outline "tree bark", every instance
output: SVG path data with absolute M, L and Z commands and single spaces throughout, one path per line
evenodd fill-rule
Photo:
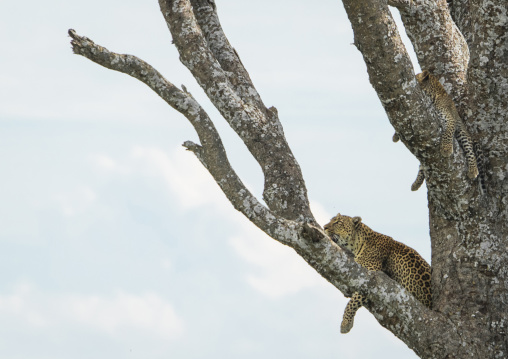
M 417 157 L 426 171 L 432 250 L 432 269 L 433 309 L 428 309 L 384 273 L 368 271 L 354 262 L 352 256 L 330 240 L 316 222 L 310 210 L 303 176 L 287 142 L 275 107 L 266 108 L 241 60 L 222 30 L 214 0 L 159 0 L 160 7 L 183 63 L 192 73 L 211 101 L 242 140 L 261 167 L 265 180 L 263 196 L 265 205 L 249 192 L 231 166 L 218 133 L 208 115 L 185 88 L 178 89 L 147 63 L 134 56 L 116 54 L 69 29 L 73 51 L 107 68 L 129 74 L 147 85 L 191 122 L 199 136 L 200 143 L 185 142 L 184 146 L 194 153 L 211 174 L 234 207 L 274 239 L 291 247 L 326 279 L 347 296 L 356 291 L 368 297 L 367 308 L 381 324 L 403 341 L 422 358 L 502 358 L 508 356 L 508 179 L 508 34 L 508 4 L 486 0 L 453 0 L 449 9 L 446 0 L 387 1 L 383 0 L 342 0 L 354 31 L 354 43 L 363 56 L 371 82 L 395 130 L 409 151 Z M 417 84 L 412 65 L 387 5 L 400 9 L 405 29 L 416 51 L 420 65 L 438 77 L 454 100 L 464 123 L 485 155 L 487 193 L 482 195 L 476 181 L 468 179 L 464 154 L 457 149 L 449 159 L 440 155 L 439 146 L 443 125 L 438 112 Z

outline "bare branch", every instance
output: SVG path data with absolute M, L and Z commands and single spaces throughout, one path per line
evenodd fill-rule
M 448 0 L 448 4 L 451 16 L 459 29 L 463 35 L 469 46 L 472 36 L 475 35 L 471 32 L 471 28 L 472 14 L 471 15 L 472 8 L 472 4 L 470 0 Z
M 397 6 L 400 11 L 402 20 L 406 31 L 414 47 L 421 68 L 429 71 L 441 80 L 446 91 L 458 102 L 464 92 L 469 55 L 467 43 L 451 17 L 446 0 L 414 0 L 413 6 Z
M 445 343 L 452 337 L 453 342 L 457 342 L 456 337 L 456 331 L 444 317 L 428 309 L 397 283 L 381 272 L 371 272 L 356 263 L 351 255 L 335 244 L 325 235 L 321 229 L 308 224 L 277 219 L 273 221 L 274 226 L 265 232 L 282 242 L 292 247 L 317 271 L 332 284 L 348 296 L 355 292 L 365 293 L 371 301 L 366 306 L 374 315 L 379 322 L 406 343 L 410 343 L 416 334 L 421 339 L 418 347 L 412 347 L 417 352 L 422 352 L 427 349 L 430 344 Z M 210 167 L 206 162 L 202 153 L 202 148 L 195 144 L 188 142 L 184 146 L 196 153 L 206 168 Z
M 285 139 L 282 126 L 277 116 L 277 112 L 273 107 L 267 110 L 255 106 L 255 102 L 242 99 L 234 90 L 224 70 L 215 58 L 206 41 L 195 17 L 189 0 L 159 0 L 161 10 L 172 34 L 174 42 L 180 54 L 181 61 L 191 72 L 212 102 L 243 141 L 251 153 L 260 165 L 264 175 L 265 181 L 263 197 L 269 208 L 276 214 L 284 218 L 307 222 L 316 223 L 310 210 L 307 193 L 301 170 L 292 153 L 290 148 Z
M 253 105 L 266 113 L 266 108 L 263 103 L 252 82 L 248 73 L 242 63 L 236 50 L 232 47 L 222 29 L 217 13 L 217 9 L 214 0 L 190 0 L 194 10 L 194 14 L 210 50 L 219 63 L 229 81 L 230 85 L 242 100 Z
M 192 103 L 193 99 L 187 94 L 179 89 L 167 80 L 156 70 L 149 64 L 133 55 L 119 54 L 112 52 L 105 48 L 95 43 L 90 39 L 83 36 L 79 36 L 72 28 L 67 32 L 72 39 L 71 44 L 74 53 L 85 57 L 94 62 L 109 69 L 125 73 L 143 82 L 158 94 L 164 100 L 171 106 L 183 114 L 190 119 L 195 119 L 197 115 L 196 110 L 196 104 Z
M 195 18 L 189 1 L 166 1 L 160 0 L 161 10 L 165 17 L 173 36 L 173 41 L 180 53 L 180 60 L 191 72 L 212 102 L 235 130 L 244 127 L 244 123 L 252 117 L 258 121 L 264 121 L 264 114 L 259 113 L 259 109 L 247 106 L 239 96 L 232 90 L 231 85 L 224 71 L 210 50 Z
M 279 224 L 274 215 L 249 192 L 230 165 L 220 137 L 213 123 L 205 111 L 189 93 L 180 90 L 166 79 L 150 65 L 142 60 L 132 55 L 118 54 L 110 51 L 87 38 L 80 36 L 73 30 L 69 30 L 69 34 L 72 38 L 73 52 L 83 56 L 107 68 L 127 74 L 138 79 L 147 85 L 171 106 L 184 115 L 194 127 L 198 135 L 202 145 L 198 145 L 189 141 L 184 144 L 187 149 L 192 151 L 207 168 L 235 208 L 242 213 L 260 228 L 282 242 L 288 244 L 288 237 L 274 235 L 277 228 L 274 224 Z
M 366 63 L 370 81 L 386 111 L 389 118 L 397 133 L 412 152 L 419 158 L 426 144 L 433 138 L 438 137 L 439 127 L 435 121 L 428 121 L 428 105 L 417 83 L 411 62 L 387 6 L 378 1 L 370 0 L 359 1 L 345 0 L 343 2 L 354 31 L 354 43 L 362 54 Z

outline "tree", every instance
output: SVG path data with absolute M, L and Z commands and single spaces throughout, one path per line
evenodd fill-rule
M 147 63 L 134 56 L 116 54 L 71 30 L 73 51 L 105 67 L 131 75 L 147 85 L 191 122 L 199 136 L 200 144 L 187 141 L 183 146 L 193 152 L 210 173 L 234 207 L 272 238 L 291 247 L 325 278 L 347 296 L 357 291 L 368 296 L 367 308 L 383 326 L 403 341 L 422 358 L 502 358 L 508 353 L 506 305 L 508 301 L 508 180 L 508 126 L 504 125 L 508 111 L 508 36 L 506 31 L 508 4 L 482 0 L 457 0 L 447 4 L 445 0 L 386 1 L 382 0 L 342 0 L 355 34 L 354 44 L 363 55 L 371 82 L 396 132 L 410 152 L 420 161 L 426 176 L 432 248 L 432 271 L 433 309 L 429 310 L 383 273 L 369 272 L 355 263 L 350 255 L 331 241 L 316 222 L 310 210 L 303 176 L 287 142 L 276 109 L 264 105 L 237 53 L 228 41 L 221 27 L 214 0 L 159 0 L 159 4 L 183 63 L 192 73 L 211 101 L 245 144 L 262 169 L 264 176 L 263 203 L 249 192 L 230 165 L 219 135 L 208 115 L 184 87 L 180 90 Z M 476 180 L 467 178 L 466 161 L 462 151 L 454 151 L 452 157 L 444 158 L 439 151 L 442 128 L 438 111 L 418 86 L 412 65 L 387 5 L 398 7 L 405 29 L 415 49 L 420 66 L 438 77 L 454 100 L 463 122 L 484 154 L 486 193 L 482 194 Z

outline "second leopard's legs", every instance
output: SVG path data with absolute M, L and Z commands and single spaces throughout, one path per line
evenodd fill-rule
M 417 191 L 422 185 L 425 179 L 425 175 L 423 170 L 423 166 L 420 164 L 419 170 L 417 176 L 415 180 L 411 186 L 411 191 Z
M 478 176 L 477 176 L 481 195 L 486 195 L 485 173 L 484 166 L 484 162 L 485 162 L 482 150 L 478 146 L 475 142 L 473 145 L 476 158 L 477 168 L 478 172 Z M 415 180 L 411 186 L 411 191 L 417 191 L 421 186 L 425 180 L 425 175 L 421 164 L 419 170 Z
M 349 332 L 352 328 L 354 324 L 354 318 L 357 311 L 360 308 L 364 305 L 366 301 L 366 297 L 362 295 L 357 292 L 355 292 L 352 297 L 349 301 L 345 309 L 341 326 L 341 333 L 345 334 Z
M 486 193 L 486 187 L 485 180 L 486 176 L 485 169 L 485 158 L 482 150 L 478 142 L 473 142 L 473 149 L 476 157 L 478 170 L 478 175 L 479 187 L 482 194 L 483 195 L 487 194 Z
M 459 122 L 455 137 L 456 137 L 465 154 L 468 167 L 468 177 L 472 179 L 478 177 L 481 194 L 486 194 L 485 175 L 485 161 L 483 153 L 478 143 L 472 141 L 470 136 L 464 128 L 463 124 Z M 419 171 L 417 176 L 411 187 L 411 191 L 417 191 L 423 183 L 425 179 L 425 175 L 422 166 L 420 165 Z M 399 134 L 394 133 L 392 140 L 397 143 L 400 139 Z
M 478 172 L 477 161 L 473 147 L 473 143 L 468 133 L 463 124 L 459 122 L 457 128 L 456 138 L 463 149 L 465 154 L 468 167 L 468 177 L 472 179 L 476 178 L 478 176 L 479 170 Z

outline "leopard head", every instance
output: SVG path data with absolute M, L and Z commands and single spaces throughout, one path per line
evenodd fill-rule
M 425 70 L 415 76 L 417 80 L 420 84 L 423 84 L 425 82 L 429 81 L 431 76 L 429 71 L 427 70 Z
M 441 96 L 446 96 L 446 92 L 437 78 L 431 74 L 428 70 L 425 70 L 415 76 L 419 84 L 421 89 L 429 96 L 434 100 Z
M 351 217 L 338 214 L 331 219 L 329 223 L 324 226 L 324 230 L 333 241 L 338 244 L 344 247 L 353 252 L 355 248 L 355 240 L 358 236 L 354 236 L 354 232 L 358 229 L 361 223 L 361 217 Z

